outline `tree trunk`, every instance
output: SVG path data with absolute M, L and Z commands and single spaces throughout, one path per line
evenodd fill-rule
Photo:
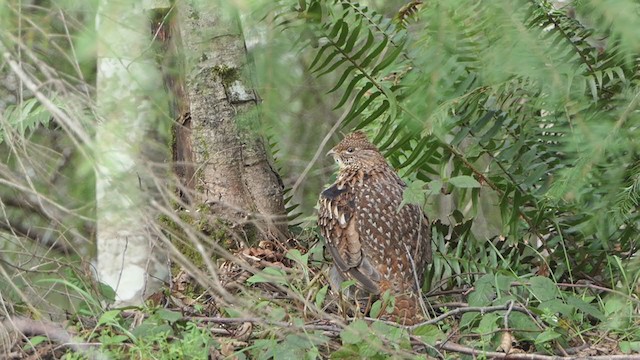
M 204 203 L 216 217 L 221 217 L 232 222 L 256 225 L 267 234 L 282 239 L 288 235 L 284 206 L 282 181 L 272 166 L 266 150 L 264 140 L 256 133 L 259 123 L 257 108 L 258 98 L 247 75 L 247 52 L 237 16 L 224 13 L 222 4 L 204 1 L 185 0 L 180 2 L 177 15 L 185 56 L 186 80 L 186 96 L 189 106 L 189 115 L 184 117 L 183 128 L 176 133 L 176 149 L 182 153 L 181 157 L 193 161 L 195 171 L 183 171 L 188 175 L 182 183 L 195 190 L 192 201 L 199 207 Z
M 152 132 L 160 128 L 162 123 L 161 110 L 164 99 L 157 89 L 162 89 L 160 76 L 149 50 L 150 38 L 147 18 L 141 3 L 113 0 L 101 0 L 96 22 L 100 39 L 98 51 L 97 98 L 98 112 L 102 121 L 96 132 L 97 181 L 97 271 L 100 281 L 110 285 L 116 292 L 118 305 L 138 304 L 159 287 L 168 274 L 167 263 L 147 225 L 154 221 L 154 213 L 149 210 L 149 202 L 157 190 L 153 164 L 163 160 L 162 147 L 166 148 L 168 141 L 158 142 L 158 136 L 153 136 Z

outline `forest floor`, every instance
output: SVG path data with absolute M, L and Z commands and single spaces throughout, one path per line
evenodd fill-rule
M 321 248 L 290 247 L 285 252 L 270 242 L 262 242 L 259 246 L 240 250 L 235 255 L 259 270 L 252 272 L 229 261 L 220 264 L 219 273 L 221 284 L 244 305 L 222 304 L 216 292 L 201 289 L 197 282 L 183 271 L 176 272 L 169 288 L 150 296 L 144 308 L 107 309 L 100 314 L 72 313 L 64 324 L 19 317 L 4 320 L 0 333 L 0 357 L 7 359 L 247 359 L 302 359 L 325 358 L 349 359 L 364 358 L 380 359 L 391 358 L 473 358 L 546 360 L 551 359 L 639 359 L 640 343 L 599 325 L 598 315 L 586 316 L 583 325 L 564 318 L 561 313 L 545 314 L 515 299 L 505 299 L 502 305 L 472 306 L 473 296 L 481 291 L 474 286 L 433 290 L 424 296 L 429 316 L 423 323 L 408 327 L 377 319 L 386 305 L 377 301 L 356 311 L 328 289 L 325 277 L 326 267 Z

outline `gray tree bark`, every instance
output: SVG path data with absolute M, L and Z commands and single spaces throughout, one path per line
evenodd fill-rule
M 176 136 L 176 141 L 185 141 L 178 148 L 188 149 L 189 154 L 182 156 L 193 161 L 194 167 L 192 171 L 185 171 L 186 177 L 183 182 L 195 190 L 194 201 L 196 205 L 206 204 L 213 214 L 236 223 L 252 223 L 271 236 L 282 238 L 287 234 L 282 182 L 272 165 L 265 147 L 264 141 L 256 132 L 260 120 L 256 107 L 259 100 L 247 75 L 247 53 L 238 18 L 234 15 L 226 15 L 222 4 L 210 1 L 185 0 L 178 3 L 178 20 L 185 56 L 186 80 L 185 95 L 189 104 L 189 117 L 184 121 L 187 136 Z

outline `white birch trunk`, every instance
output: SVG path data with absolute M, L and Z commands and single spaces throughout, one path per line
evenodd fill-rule
M 148 232 L 146 224 L 154 220 L 148 204 L 154 191 L 152 187 L 144 188 L 153 172 L 148 168 L 149 162 L 144 159 L 143 150 L 153 139 L 148 139 L 148 131 L 157 127 L 161 119 L 153 94 L 163 90 L 160 74 L 152 57 L 153 53 L 150 48 L 150 28 L 141 1 L 101 0 L 96 23 L 99 40 L 98 57 L 97 102 L 101 122 L 96 133 L 97 177 L 97 273 L 100 281 L 109 285 L 116 291 L 117 305 L 130 305 L 141 304 L 147 296 L 153 293 L 168 274 L 163 253 L 156 245 L 155 237 Z

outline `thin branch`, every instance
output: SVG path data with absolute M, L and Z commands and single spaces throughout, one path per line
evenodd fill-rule
M 56 119 L 59 124 L 67 130 L 69 134 L 74 134 L 77 138 L 70 136 L 79 150 L 83 148 L 82 144 L 87 144 L 91 143 L 91 139 L 81 126 L 55 104 L 44 94 L 40 90 L 40 86 L 36 84 L 33 80 L 22 68 L 17 62 L 13 60 L 11 55 L 0 42 L 0 50 L 3 50 L 2 56 L 12 70 L 25 85 L 51 114 Z M 77 139 L 81 140 L 81 144 L 77 142 Z
M 25 336 L 41 335 L 46 337 L 53 342 L 59 343 L 72 349 L 76 352 L 85 356 L 89 359 L 105 360 L 110 358 L 103 354 L 97 349 L 96 343 L 85 343 L 79 338 L 74 337 L 70 332 L 58 324 L 49 321 L 41 320 L 35 320 L 24 317 L 17 316 L 15 317 L 10 317 L 3 321 L 0 325 L 12 332 L 16 331 Z
M 480 350 L 468 347 L 452 342 L 438 342 L 436 344 L 440 349 L 475 356 L 482 356 L 494 359 L 512 359 L 517 360 L 521 359 L 526 360 L 606 360 L 640 360 L 640 355 L 614 355 L 592 356 L 553 356 L 538 354 L 504 353 Z
M 9 223 L 0 219 L 0 229 L 9 233 L 16 237 L 21 237 L 29 239 L 41 245 L 57 251 L 63 254 L 72 254 L 76 252 L 64 243 L 53 239 L 50 231 L 44 232 L 41 231 L 37 228 L 28 226 L 21 222 L 15 222 Z
M 607 292 L 614 294 L 619 295 L 637 304 L 640 304 L 640 300 L 622 292 L 608 288 L 593 284 L 588 283 L 586 284 L 561 283 L 560 283 L 555 284 L 560 287 L 577 288 L 585 288 Z
M 248 323 L 269 325 L 286 328 L 290 328 L 293 327 L 306 330 L 318 330 L 339 333 L 344 328 L 344 324 L 339 323 L 321 324 L 306 324 L 299 326 L 290 323 L 278 321 L 271 321 L 255 317 L 235 318 L 211 317 L 185 316 L 182 318 L 191 321 L 198 321 L 222 324 L 239 324 Z
M 338 120 L 326 135 L 323 139 L 315 153 L 312 159 L 298 178 L 294 184 L 291 189 L 291 194 L 295 194 L 296 191 L 320 156 L 324 148 L 331 137 L 338 129 L 348 115 L 355 100 L 356 99 L 352 99 L 349 105 Z
M 508 318 L 511 313 L 513 309 L 514 304 L 515 304 L 514 300 L 512 300 L 509 302 L 509 306 L 507 310 L 504 315 L 504 330 L 509 329 L 508 320 Z
M 531 312 L 527 309 L 520 306 L 514 306 L 512 302 L 504 305 L 491 306 L 485 307 L 462 307 L 452 310 L 430 320 L 406 327 L 412 330 L 424 325 L 434 324 L 448 317 L 469 312 L 479 312 L 482 314 L 498 311 L 516 311 L 528 314 Z

